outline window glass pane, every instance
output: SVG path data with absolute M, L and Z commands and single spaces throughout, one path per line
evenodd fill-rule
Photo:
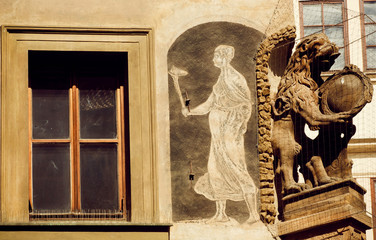
M 80 94 L 80 137 L 83 139 L 96 139 L 101 138 L 112 139 L 117 138 L 116 111 L 116 103 L 115 92 L 119 87 L 124 75 L 125 60 L 123 55 L 120 53 L 98 53 L 97 56 L 91 57 L 88 55 L 84 58 L 85 62 L 85 66 L 82 66 L 78 69 L 76 77 Z
M 322 27 L 304 27 L 304 36 L 307 36 L 315 33 L 322 32 L 323 28 L 322 30 Z
M 69 138 L 69 94 L 68 90 L 36 89 L 32 89 L 32 121 L 33 139 L 56 139 Z
M 70 148 L 68 143 L 61 143 L 57 144 L 33 144 L 32 151 L 33 155 L 32 160 L 32 170 L 33 202 L 33 210 L 36 212 L 69 212 L 71 206 L 70 202 L 71 198 L 70 187 Z
M 330 70 L 342 70 L 344 68 L 345 64 L 345 59 L 344 48 L 340 48 L 339 50 L 340 54 L 340 56 L 336 59 L 334 64 L 331 68 Z
M 32 90 L 32 134 L 34 139 L 54 139 L 69 138 L 69 90 L 70 86 L 69 77 L 69 71 L 66 66 L 66 59 L 62 53 L 63 52 L 45 51 L 29 51 L 29 86 Z
M 333 25 L 342 24 L 343 20 L 342 15 L 342 4 L 324 4 L 323 8 L 324 20 L 324 25 Z
M 367 47 L 366 53 L 367 57 L 367 69 L 372 69 L 370 68 L 375 69 L 376 67 L 376 47 Z
M 321 14 L 322 14 L 321 4 L 304 4 L 303 7 L 303 22 L 304 26 L 313 25 L 322 25 L 322 18 Z
M 80 137 L 84 139 L 103 138 L 108 138 L 112 139 L 117 137 L 116 118 L 116 111 L 115 90 L 100 90 L 93 89 L 89 90 L 80 90 Z
M 325 28 L 325 34 L 329 37 L 330 41 L 334 42 L 338 47 L 343 47 L 344 45 L 344 40 L 343 27 L 339 27 L 335 26 L 337 27 L 329 27 Z
M 103 210 L 114 211 L 118 209 L 118 185 L 117 152 L 117 144 L 83 144 L 80 146 L 81 180 L 81 206 L 84 211 L 97 210 Z
M 376 21 L 376 2 L 364 2 L 364 11 L 365 15 L 364 18 L 366 23 L 375 23 Z
M 366 41 L 366 45 L 376 45 L 376 24 L 374 25 L 375 24 L 370 25 L 368 24 L 366 25 L 365 26 Z

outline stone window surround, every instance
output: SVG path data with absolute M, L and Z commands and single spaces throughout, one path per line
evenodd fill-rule
M 124 223 L 152 223 L 157 222 L 158 212 L 158 198 L 156 162 L 155 117 L 153 113 L 155 91 L 154 87 L 153 60 L 153 34 L 151 29 L 107 29 L 85 28 L 33 27 L 2 26 L 2 50 L 1 111 L 1 196 L 1 224 L 29 223 L 29 214 L 28 203 L 29 193 L 28 189 L 29 181 L 28 147 L 27 84 L 28 50 L 96 51 L 122 51 L 128 52 L 129 78 L 134 80 L 129 82 L 129 97 L 130 107 L 129 111 L 130 133 L 130 186 L 130 206 L 128 218 Z

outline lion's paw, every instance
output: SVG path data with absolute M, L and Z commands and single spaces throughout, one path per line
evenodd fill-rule
M 328 177 L 324 179 L 320 179 L 319 181 L 319 185 L 323 185 L 331 183 L 341 181 L 339 180 L 343 180 L 341 178 L 333 177 Z
M 310 189 L 310 186 L 304 183 L 295 183 L 285 187 L 285 194 L 287 195 L 295 193 L 297 193 Z
M 298 155 L 302 149 L 302 146 L 300 144 L 296 143 L 295 142 L 294 151 L 295 155 Z

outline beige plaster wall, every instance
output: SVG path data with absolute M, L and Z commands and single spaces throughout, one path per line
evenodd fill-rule
M 239 23 L 256 29 L 268 35 L 273 32 L 287 25 L 294 25 L 292 10 L 292 1 L 283 1 L 277 8 L 278 0 L 160 0 L 79 0 L 0 0 L 0 25 L 34 26 L 80 27 L 103 28 L 152 28 L 154 33 L 154 44 L 155 48 L 154 61 L 156 102 L 155 103 L 155 112 L 157 123 L 156 131 L 158 146 L 157 160 L 158 164 L 159 186 L 160 222 L 171 222 L 171 192 L 170 188 L 169 135 L 168 78 L 167 69 L 167 52 L 171 45 L 178 36 L 188 29 L 199 24 L 214 21 L 225 21 Z

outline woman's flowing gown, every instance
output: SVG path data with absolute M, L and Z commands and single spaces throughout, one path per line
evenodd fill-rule
M 253 194 L 257 191 L 253 180 L 247 170 L 247 166 L 245 161 L 244 140 L 244 134 L 247 128 L 247 123 L 250 117 L 252 106 L 250 96 L 250 92 L 245 79 L 241 74 L 231 67 L 219 76 L 217 83 L 213 87 L 212 97 L 213 101 L 211 105 L 209 116 L 209 122 L 211 134 L 211 144 L 208 162 L 208 172 L 199 178 L 193 189 L 198 193 L 213 201 L 224 200 L 243 201 L 246 194 Z

